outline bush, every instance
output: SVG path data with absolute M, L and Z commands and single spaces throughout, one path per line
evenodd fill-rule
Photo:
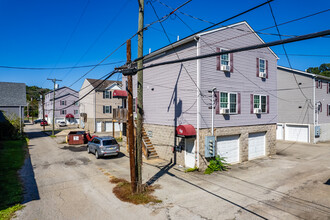
M 228 162 L 227 164 L 224 157 L 220 157 L 219 155 L 214 158 L 216 159 L 211 160 L 207 168 L 204 173 L 205 174 L 210 174 L 214 172 L 215 171 L 224 171 L 228 170 L 229 166 Z
M 3 114 L 4 117 L 4 120 L 0 122 L 0 140 L 18 139 L 22 138 L 22 135 L 20 133 L 20 124 L 21 126 L 20 118 L 15 114 L 4 114 L 1 111 L 0 114 Z M 23 127 L 23 122 L 22 125 Z

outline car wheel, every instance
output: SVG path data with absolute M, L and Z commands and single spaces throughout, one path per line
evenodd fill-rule
M 99 159 L 100 157 L 98 151 L 96 149 L 95 154 L 96 159 Z
M 89 155 L 91 152 L 89 146 L 87 146 L 87 151 Z

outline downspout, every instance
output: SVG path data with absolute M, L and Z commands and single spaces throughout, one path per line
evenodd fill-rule
M 315 105 L 316 107 L 315 98 L 315 93 L 316 91 L 315 86 L 315 82 L 316 76 L 314 76 L 313 81 L 313 126 L 314 132 L 313 132 L 314 134 L 313 139 L 313 143 L 316 144 L 315 135 L 315 123 L 316 117 L 315 119 L 316 110 Z
M 196 167 L 199 167 L 199 158 L 200 140 L 200 119 L 201 101 L 200 94 L 201 76 L 201 60 L 199 59 L 197 59 L 197 116 L 197 136 L 196 140 L 197 142 L 195 154 L 195 161 Z M 195 39 L 197 42 L 197 56 L 201 55 L 200 40 L 195 38 Z

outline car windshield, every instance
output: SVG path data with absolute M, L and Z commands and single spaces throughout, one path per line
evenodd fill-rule
M 113 145 L 118 144 L 116 140 L 112 139 L 114 140 L 103 140 L 103 144 L 104 146 L 109 145 Z

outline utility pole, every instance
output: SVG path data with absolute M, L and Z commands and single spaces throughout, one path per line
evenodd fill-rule
M 136 193 L 137 189 L 136 169 L 135 152 L 134 131 L 133 110 L 133 90 L 132 75 L 128 75 L 130 76 L 127 76 L 127 93 L 128 97 L 127 102 L 128 113 L 127 128 L 127 140 L 129 147 L 130 170 L 131 180 L 131 188 L 133 193 Z M 131 40 L 127 40 L 127 64 L 129 65 L 131 62 Z
M 137 167 L 136 165 L 137 171 L 136 169 L 137 177 L 137 192 L 142 192 L 142 137 L 143 115 L 143 70 L 139 70 L 137 74 L 138 81 L 137 82 L 138 87 L 137 90 L 137 122 L 136 141 L 137 139 L 136 146 L 137 147 L 136 154 L 136 159 Z M 144 0 L 138 0 L 139 4 L 139 12 L 138 35 L 138 58 L 144 57 L 143 56 L 143 39 L 144 17 Z M 142 59 L 137 62 L 137 68 L 140 69 L 143 67 L 143 59 Z
M 45 102 L 44 95 L 44 91 L 42 91 L 41 97 L 42 103 L 42 107 L 43 121 L 45 121 L 45 110 L 44 106 Z M 43 131 L 45 131 L 45 126 L 43 126 Z
M 63 81 L 61 80 L 55 79 L 57 78 L 51 79 L 47 78 L 47 80 L 51 80 L 54 84 L 53 97 L 53 112 L 52 127 L 52 136 L 54 136 L 55 124 L 55 92 L 56 82 L 59 81 Z

